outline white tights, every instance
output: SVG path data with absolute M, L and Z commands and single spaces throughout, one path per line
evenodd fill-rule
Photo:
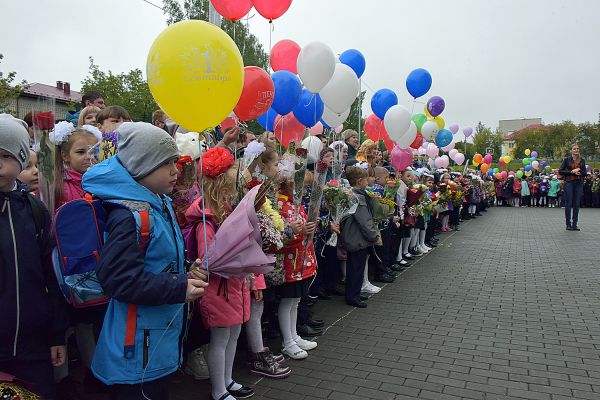
M 278 310 L 278 317 L 283 340 L 283 346 L 286 348 L 297 346 L 295 341 L 298 337 L 296 330 L 298 307 L 301 298 L 282 298 Z M 293 352 L 301 350 L 299 348 L 293 350 Z
M 261 318 L 263 313 L 264 307 L 264 301 L 257 301 L 252 298 L 251 304 L 251 308 L 250 319 L 246 323 L 246 332 L 249 350 L 253 353 L 258 353 L 264 351 L 264 346 L 261 327 Z
M 413 248 L 417 246 L 417 244 L 419 236 L 419 231 L 421 230 L 414 228 L 412 228 L 411 231 L 410 244 L 410 248 Z
M 218 399 L 227 392 L 227 386 L 232 383 L 232 370 L 237 346 L 237 342 L 241 329 L 241 324 L 229 327 L 216 327 L 210 328 L 211 337 L 208 352 L 207 361 L 212 389 L 211 391 L 213 398 Z M 241 385 L 233 385 L 234 390 L 241 388 Z
M 425 244 L 426 231 L 428 224 L 426 221 L 424 228 L 426 228 L 419 231 L 419 246 L 424 246 Z

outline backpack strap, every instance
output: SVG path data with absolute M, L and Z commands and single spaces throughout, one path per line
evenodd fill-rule
M 134 357 L 135 351 L 135 335 L 137 327 L 137 304 L 128 304 L 127 315 L 125 335 L 124 352 L 124 356 L 126 359 L 130 359 Z
M 34 222 L 36 230 L 36 240 L 39 248 L 42 249 L 43 243 L 44 230 L 45 222 L 45 214 L 46 210 L 40 200 L 30 193 L 27 193 L 27 198 L 29 202 L 31 208 Z

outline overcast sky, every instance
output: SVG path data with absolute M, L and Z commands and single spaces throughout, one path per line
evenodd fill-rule
M 272 44 L 282 39 L 293 39 L 302 46 L 313 41 L 323 41 L 338 54 L 349 48 L 359 49 L 368 60 L 362 87 L 367 90 L 366 110 L 374 90 L 390 88 L 399 95 L 400 103 L 412 110 L 413 103 L 405 87 L 405 79 L 410 70 L 421 67 L 428 69 L 433 77 L 433 88 L 422 100 L 434 95 L 443 96 L 447 107 L 442 116 L 448 123 L 455 122 L 462 126 L 473 126 L 480 120 L 492 128 L 498 127 L 498 120 L 526 117 L 541 117 L 546 124 L 569 119 L 576 122 L 597 121 L 600 110 L 600 55 L 598 51 L 600 35 L 600 0 L 451 0 L 407 1 L 399 0 L 294 0 L 288 12 L 273 23 Z M 164 12 L 140 0 L 3 0 L 0 51 L 5 57 L 0 66 L 1 71 L 18 71 L 18 78 L 33 82 L 52 84 L 58 80 L 69 81 L 74 89 L 79 89 L 88 69 L 88 57 L 92 56 L 101 69 L 121 72 L 140 67 L 144 72 L 147 52 L 154 38 L 166 25 Z M 252 10 L 250 22 L 251 30 L 269 49 L 269 23 Z M 423 106 L 415 104 L 415 113 Z M 150 0 L 161 6 L 161 0 Z

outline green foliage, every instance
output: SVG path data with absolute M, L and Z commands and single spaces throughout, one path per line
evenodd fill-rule
M 9 72 L 5 75 L 0 70 L 0 112 L 7 112 L 13 114 L 17 111 L 9 108 L 10 101 L 17 98 L 20 94 L 27 82 L 24 80 L 19 83 L 14 83 L 16 76 L 16 72 Z M 2 54 L 0 54 L 0 62 L 4 58 Z
M 90 57 L 90 64 L 88 75 L 82 82 L 82 92 L 85 93 L 89 91 L 98 91 L 104 94 L 106 105 L 119 105 L 123 107 L 127 110 L 134 121 L 150 121 L 152 112 L 158 108 L 151 94 L 146 81 L 140 69 L 134 69 L 126 73 L 115 74 L 111 71 L 105 72 L 100 70 L 99 66 L 95 64 L 92 57 Z
M 360 131 L 361 135 L 360 139 L 360 143 L 364 142 L 368 138 L 364 130 L 364 124 L 365 120 L 364 115 L 360 115 L 360 121 L 359 118 L 359 110 L 362 110 L 362 105 L 367 91 L 362 91 L 355 101 L 353 103 L 351 107 L 349 116 L 343 125 L 344 129 L 352 129 L 359 133 L 359 124 L 360 126 Z
M 494 132 L 489 128 L 479 122 L 475 130 L 476 132 L 473 137 L 473 141 L 474 151 L 481 154 L 486 154 L 486 149 L 490 148 L 493 149 L 493 155 L 495 159 L 501 154 L 501 150 L 503 142 L 503 135 L 498 131 Z
M 584 123 L 577 125 L 570 121 L 565 121 L 560 123 L 547 125 L 543 127 L 536 127 L 519 131 L 514 138 L 515 142 L 514 155 L 515 158 L 525 158 L 524 149 L 537 150 L 539 159 L 552 159 L 557 160 L 562 158 L 569 154 L 571 144 L 577 142 L 580 146 L 582 156 L 589 159 L 595 156 L 600 143 L 600 128 L 599 124 Z
M 224 19 L 221 24 L 221 28 L 233 39 L 241 53 L 245 66 L 257 66 L 269 71 L 269 56 L 260 43 L 257 37 L 252 34 L 244 24 L 239 21 L 235 23 Z M 167 24 L 171 24 L 188 19 L 194 19 L 207 21 L 209 16 L 209 0 L 183 0 L 183 2 L 176 0 L 163 0 L 164 10 L 167 15 Z

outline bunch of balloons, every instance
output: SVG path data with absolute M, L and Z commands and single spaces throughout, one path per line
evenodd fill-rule
M 234 22 L 241 19 L 249 13 L 253 6 L 259 14 L 270 21 L 277 19 L 285 13 L 289 8 L 291 6 L 292 0 L 280 0 L 276 1 L 268 0 L 210 0 L 216 11 L 225 18 Z

